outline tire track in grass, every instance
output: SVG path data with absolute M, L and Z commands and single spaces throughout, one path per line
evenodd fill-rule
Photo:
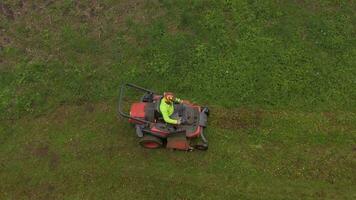
M 213 134 L 217 134 L 222 138 L 214 137 L 223 145 L 217 144 L 221 148 L 227 148 L 225 153 L 232 152 L 227 149 L 233 149 L 240 152 L 234 155 L 239 157 L 246 161 L 254 168 L 274 176 L 289 178 L 295 180 L 316 181 L 321 181 L 330 184 L 338 183 L 343 185 L 356 184 L 352 175 L 356 173 L 352 166 L 355 165 L 354 144 L 352 141 L 356 141 L 355 114 L 351 112 L 322 113 L 310 113 L 291 111 L 274 111 L 252 110 L 240 108 L 234 109 L 212 108 L 210 124 L 215 129 Z M 243 145 L 243 148 L 237 148 L 236 145 Z
M 213 107 L 209 110 L 211 110 L 211 116 L 209 119 L 209 125 L 219 128 L 232 130 L 247 129 L 255 129 L 260 127 L 264 116 L 264 112 L 261 110 L 250 110 L 245 108 L 229 109 L 224 108 L 220 107 Z

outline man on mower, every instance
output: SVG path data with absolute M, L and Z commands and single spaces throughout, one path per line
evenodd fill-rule
M 165 92 L 162 99 L 160 103 L 160 111 L 162 115 L 165 122 L 171 124 L 178 124 L 176 125 L 182 124 L 183 118 L 179 116 L 179 111 L 174 109 L 174 103 L 182 104 L 183 102 L 184 101 L 180 99 L 175 97 L 173 93 L 167 92 Z M 182 109 L 179 110 L 183 110 L 184 107 L 182 105 Z

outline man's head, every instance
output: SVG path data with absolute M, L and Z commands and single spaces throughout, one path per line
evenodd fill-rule
M 169 103 L 173 103 L 175 99 L 175 97 L 173 93 L 169 92 L 164 92 L 164 94 L 163 94 L 165 102 Z

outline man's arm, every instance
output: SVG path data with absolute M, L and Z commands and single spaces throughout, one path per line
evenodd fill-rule
M 160 110 L 164 120 L 167 123 L 174 124 L 178 124 L 178 120 L 172 119 L 171 119 L 168 111 L 166 107 L 166 105 L 165 107 L 163 103 L 163 106 L 161 103 L 160 108 Z
M 163 118 L 165 122 L 172 124 L 178 124 L 178 120 L 172 119 L 169 117 L 168 113 L 163 111 L 163 113 L 161 110 Z
M 175 103 L 183 103 L 183 100 L 179 99 L 180 98 L 175 98 Z

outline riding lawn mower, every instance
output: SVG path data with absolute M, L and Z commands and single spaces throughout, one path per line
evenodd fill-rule
M 189 101 L 183 100 L 184 104 L 174 104 L 174 109 L 179 111 L 179 115 L 184 123 L 178 125 L 174 124 L 169 124 L 164 121 L 161 113 L 160 112 L 160 103 L 163 97 L 163 96 L 150 90 L 141 87 L 130 83 L 126 83 L 121 86 L 119 98 L 118 112 L 122 117 L 127 118 L 129 122 L 133 124 L 135 128 L 136 134 L 139 138 L 139 143 L 143 148 L 154 149 L 164 147 L 169 149 L 189 151 L 195 149 L 204 150 L 208 150 L 208 141 L 204 135 L 207 125 L 207 119 L 209 115 L 209 108 L 190 103 Z M 142 97 L 137 101 L 131 104 L 130 111 L 128 114 L 123 111 L 123 102 L 125 98 L 125 91 L 128 89 L 135 90 L 143 93 Z

